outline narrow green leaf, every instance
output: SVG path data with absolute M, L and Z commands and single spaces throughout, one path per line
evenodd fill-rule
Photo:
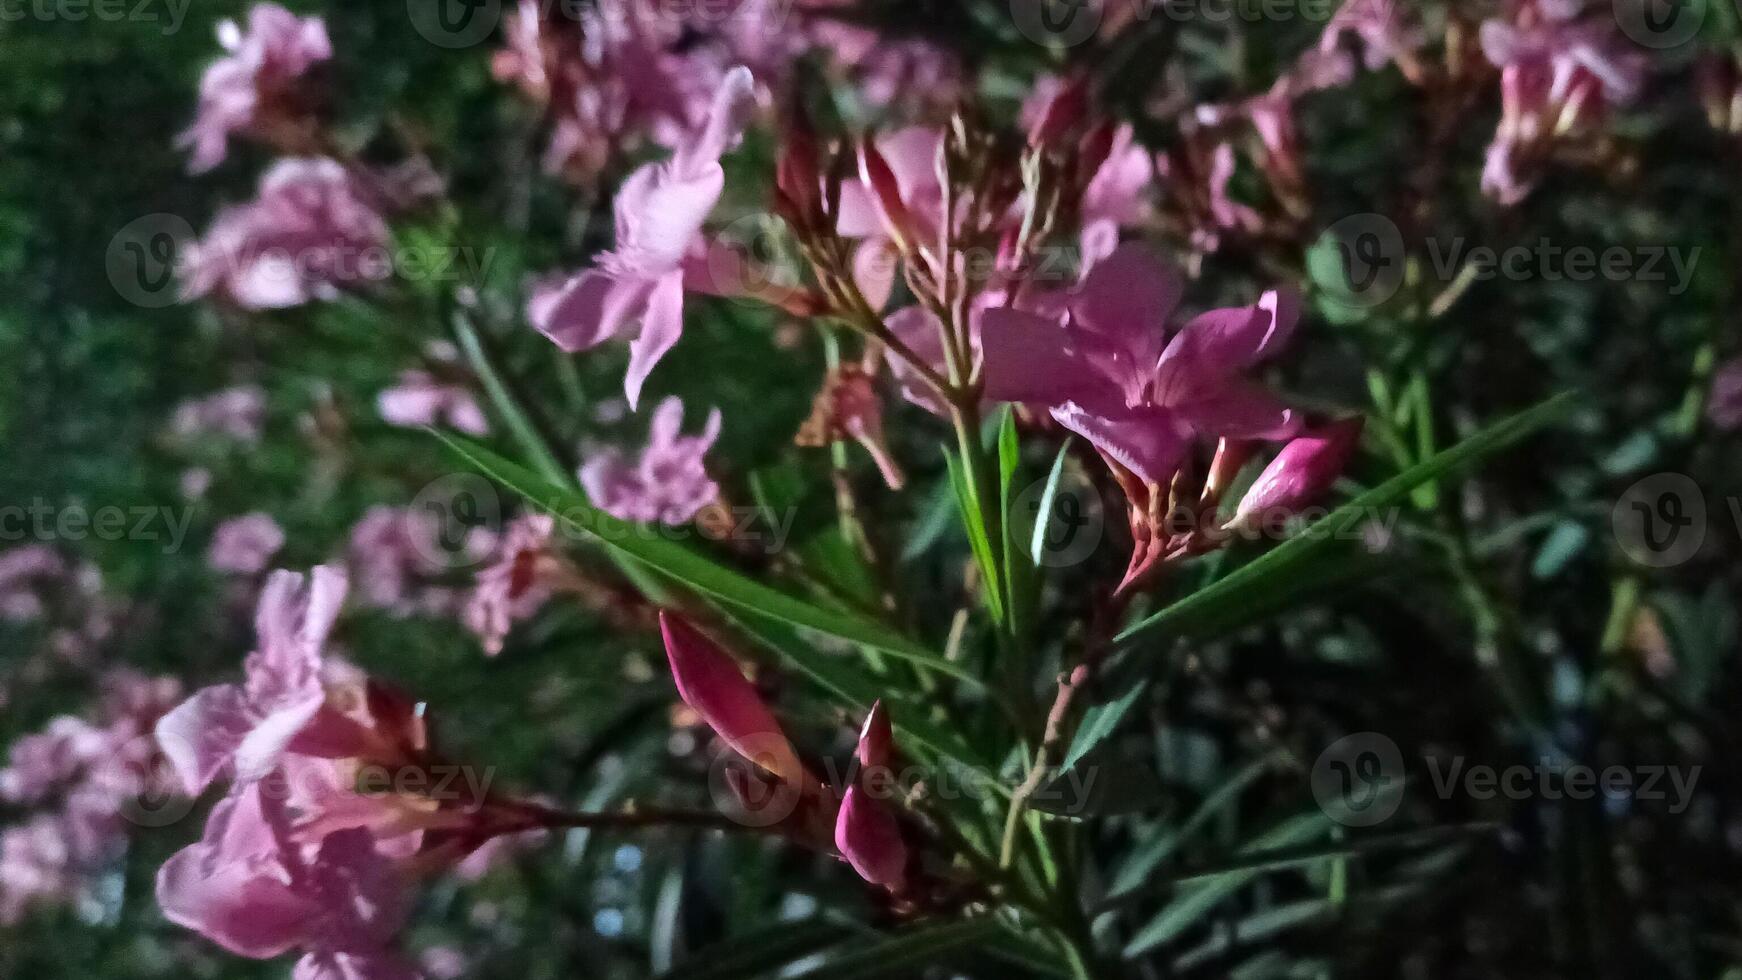
M 644 527 L 623 521 L 590 506 L 578 492 L 546 480 L 466 439 L 438 432 L 438 436 L 465 462 L 525 497 L 529 502 L 572 527 L 596 536 L 606 547 L 641 562 L 689 588 L 732 605 L 885 652 L 955 678 L 977 689 L 985 689 L 977 677 L 961 666 L 928 651 L 889 627 L 848 613 L 825 609 L 763 584 L 716 563 L 677 542 L 666 540 Z
M 1140 846 L 1123 864 L 1115 876 L 1109 895 L 1115 900 L 1139 889 L 1178 848 L 1193 838 L 1214 819 L 1234 804 L 1249 787 L 1279 764 L 1283 757 L 1279 752 L 1266 755 L 1249 763 L 1206 796 L 1188 818 L 1170 833 L 1157 834 Z
M 1046 537 L 1056 497 L 1073 439 L 1067 439 L 1060 449 L 1051 467 L 1033 518 L 1033 530 L 1029 546 L 1030 563 L 1038 567 L 1041 563 L 1045 551 Z
M 983 592 L 988 609 L 996 623 L 1003 624 L 1004 618 L 1003 590 L 997 564 L 997 557 L 985 531 L 985 522 L 975 494 L 954 456 L 945 455 L 951 485 L 955 492 L 964 529 L 984 580 Z
M 1348 502 L 1297 535 L 1211 585 L 1181 599 L 1121 632 L 1116 641 L 1122 649 L 1160 630 L 1184 634 L 1228 605 L 1236 606 L 1285 581 L 1300 570 L 1303 564 L 1348 534 L 1377 510 L 1395 503 L 1422 483 L 1466 467 L 1527 437 L 1560 416 L 1572 403 L 1573 395 L 1569 391 L 1494 424 L 1454 446 L 1410 468 Z
M 1015 480 L 1020 469 L 1021 449 L 1013 412 L 1007 406 L 1002 414 L 998 434 L 1000 508 L 1005 539 L 1000 545 L 1001 564 L 1006 578 L 1006 603 L 1013 637 L 1027 636 L 1027 619 L 1034 605 L 1037 578 L 1020 544 L 1027 536 L 1020 515 L 1014 514 Z
M 452 319 L 458 345 L 472 370 L 478 377 L 490 401 L 525 454 L 535 461 L 539 473 L 548 481 L 560 483 L 570 479 L 545 439 L 522 408 L 488 356 L 481 339 L 468 317 L 462 313 L 456 313 Z
M 1093 705 L 1085 712 L 1065 759 L 1058 769 L 1059 775 L 1068 772 L 1085 756 L 1113 733 L 1119 722 L 1148 688 L 1148 677 L 1139 677 L 1117 698 L 1111 702 Z
M 909 928 L 880 942 L 854 945 L 851 952 L 829 958 L 823 963 L 796 976 L 793 980 L 847 980 L 909 974 L 911 967 L 933 965 L 945 954 L 975 945 L 1001 931 L 998 922 L 989 915 L 967 921 Z
M 696 952 L 669 972 L 661 975 L 660 980 L 735 980 L 766 975 L 796 961 L 812 955 L 847 938 L 849 930 L 844 926 L 818 919 L 800 921 L 785 921 L 734 936 Z

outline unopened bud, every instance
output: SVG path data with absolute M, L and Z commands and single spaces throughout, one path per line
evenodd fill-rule
M 1232 524 L 1241 524 L 1278 512 L 1293 514 L 1310 504 L 1329 489 L 1344 470 L 1358 442 L 1364 423 L 1364 417 L 1355 416 L 1332 423 L 1289 442 L 1256 480 L 1239 503 Z

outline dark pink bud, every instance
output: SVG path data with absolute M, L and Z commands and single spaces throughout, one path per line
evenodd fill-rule
M 1028 138 L 1029 147 L 1048 149 L 1056 148 L 1068 138 L 1083 124 L 1089 109 L 1088 87 L 1085 79 L 1078 77 L 1064 84 L 1045 107 L 1031 129 Z
M 681 698 L 738 754 L 792 785 L 804 785 L 809 779 L 792 746 L 755 689 L 730 656 L 681 617 L 662 611 L 659 619 L 670 666 Z
M 899 890 L 905 882 L 908 853 L 899 822 L 886 802 L 878 798 L 875 789 L 878 784 L 888 782 L 881 773 L 868 770 L 886 770 L 892 753 L 891 725 L 879 701 L 874 705 L 862 731 L 856 754 L 860 767 L 860 777 L 844 795 L 835 825 L 835 844 L 859 875 L 867 881 L 894 890 Z
M 1260 475 L 1237 506 L 1234 523 L 1253 520 L 1278 512 L 1293 514 L 1314 501 L 1332 486 L 1347 464 L 1358 442 L 1364 423 L 1364 417 L 1355 416 L 1334 422 L 1320 429 L 1292 440 Z

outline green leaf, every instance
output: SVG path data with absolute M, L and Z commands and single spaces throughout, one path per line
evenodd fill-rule
M 1005 621 L 1002 586 L 997 565 L 997 556 L 986 533 L 983 514 L 979 507 L 978 498 L 954 456 L 946 453 L 946 461 L 950 483 L 955 493 L 964 529 L 985 582 L 983 591 L 988 609 L 995 622 L 1001 624 Z
M 439 432 L 435 433 L 464 461 L 523 496 L 534 506 L 547 511 L 566 524 L 597 537 L 606 547 L 643 563 L 675 581 L 722 602 L 794 625 L 874 648 L 957 679 L 977 689 L 985 689 L 978 678 L 963 667 L 930 652 L 889 627 L 851 614 L 822 608 L 758 582 L 714 562 L 683 545 L 649 532 L 647 528 L 620 520 L 589 505 L 577 491 L 541 479 L 529 471 L 461 437 Z
M 932 965 L 947 953 L 975 945 L 1001 931 L 998 921 L 988 915 L 968 921 L 908 928 L 880 942 L 854 945 L 853 951 L 830 957 L 825 962 L 796 976 L 793 980 L 853 980 L 894 975 L 908 976 L 912 967 Z
M 669 972 L 661 975 L 659 980 L 733 980 L 764 975 L 842 941 L 850 934 L 846 927 L 818 919 L 800 921 L 785 921 L 734 936 L 696 952 Z
M 1069 771 L 1102 741 L 1112 734 L 1119 722 L 1148 688 L 1148 677 L 1138 677 L 1126 691 L 1113 701 L 1094 705 L 1085 712 L 1065 759 L 1058 769 L 1059 775 Z
M 1037 506 L 1029 549 L 1030 562 L 1039 567 L 1045 551 L 1046 537 L 1056 496 L 1073 439 L 1067 439 L 1060 449 L 1052 465 Z
M 1021 450 L 1013 412 L 1007 408 L 1003 411 L 998 433 L 1000 506 L 1005 539 L 1000 548 L 1006 577 L 1006 603 L 1013 636 L 1024 637 L 1027 633 L 1027 619 L 1035 604 L 1038 580 L 1020 544 L 1028 534 L 1020 528 L 1022 522 L 1012 509 L 1016 492 L 1014 482 L 1020 467 Z
M 562 482 L 568 478 L 564 468 L 557 460 L 547 441 L 523 409 L 496 369 L 470 319 L 462 312 L 452 317 L 458 345 L 472 370 L 478 377 L 490 401 L 525 454 L 536 462 L 539 473 L 549 482 Z
M 1138 890 L 1164 861 L 1240 798 L 1245 791 L 1260 778 L 1277 767 L 1285 756 L 1278 752 L 1255 759 L 1230 777 L 1204 799 L 1186 820 L 1170 833 L 1156 834 L 1140 846 L 1125 862 L 1114 877 L 1110 895 L 1114 900 Z
M 1375 511 L 1393 505 L 1418 486 L 1468 466 L 1527 437 L 1553 421 L 1574 404 L 1569 391 L 1494 424 L 1454 446 L 1411 467 L 1353 499 L 1297 535 L 1212 584 L 1172 604 L 1123 631 L 1115 640 L 1120 648 L 1128 648 L 1138 640 L 1163 630 L 1178 634 L 1192 633 L 1196 627 L 1275 589 L 1286 587 L 1314 558 L 1354 530 Z
M 1137 958 L 1173 940 L 1213 910 L 1216 906 L 1269 869 L 1269 864 L 1252 858 L 1273 850 L 1301 844 L 1326 834 L 1334 824 L 1322 811 L 1297 815 L 1250 841 L 1239 853 L 1251 862 L 1247 865 L 1235 865 L 1202 878 L 1181 889 L 1181 893 L 1138 931 L 1124 951 L 1126 958 Z

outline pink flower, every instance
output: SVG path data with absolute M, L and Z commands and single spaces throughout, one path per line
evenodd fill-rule
M 478 573 L 476 584 L 467 600 L 462 615 L 467 628 L 481 639 L 487 655 L 494 656 L 500 652 L 513 623 L 531 617 L 552 595 L 548 560 L 551 556 L 554 519 L 546 514 L 531 514 L 518 517 L 508 526 L 494 561 Z
M 415 368 L 401 372 L 397 385 L 381 392 L 377 399 L 378 410 L 385 421 L 392 425 L 412 427 L 444 424 L 458 431 L 480 437 L 489 434 L 489 424 L 469 386 L 440 379 L 428 371 Z
M 734 752 L 782 780 L 797 786 L 814 782 L 766 704 L 732 658 L 716 644 L 681 617 L 661 611 L 659 622 L 673 678 L 680 696 Z
M 179 438 L 192 439 L 207 436 L 218 436 L 249 445 L 258 442 L 264 424 L 266 394 L 259 386 L 245 385 L 225 389 L 203 397 L 182 402 L 176 409 L 170 427 Z
M 326 158 L 281 159 L 263 176 L 256 199 L 221 211 L 200 241 L 189 247 L 181 271 L 184 300 L 215 293 L 246 309 L 290 308 L 317 299 L 336 299 L 341 289 L 387 278 L 392 273 L 389 229 L 372 202 L 373 196 L 340 163 Z
M 173 855 L 158 872 L 157 899 L 167 919 L 201 934 L 234 954 L 257 959 L 271 958 L 296 949 L 305 951 L 292 973 L 296 980 L 408 980 L 419 974 L 391 948 L 392 937 L 403 924 L 408 904 L 405 877 L 377 847 L 368 830 L 339 830 L 311 845 L 293 839 L 285 799 L 256 781 L 238 788 L 212 811 L 203 840 Z
M 703 126 L 664 163 L 646 165 L 633 172 L 618 193 L 615 205 L 617 248 L 596 258 L 597 266 L 574 277 L 555 292 L 536 295 L 527 312 L 533 325 L 566 352 L 587 350 L 609 339 L 627 336 L 639 322 L 639 333 L 630 343 L 630 366 L 625 378 L 625 394 L 633 408 L 649 372 L 681 336 L 686 258 L 703 248 L 702 226 L 720 196 L 724 178 L 719 158 L 738 136 L 753 105 L 753 81 L 747 69 L 727 73 Z
M 1157 173 L 1154 154 L 1135 142 L 1133 127 L 1122 123 L 1114 129 L 1107 156 L 1085 187 L 1080 206 L 1080 249 L 1085 270 L 1113 253 L 1118 246 L 1120 231 L 1148 217 L 1150 209 L 1147 198 Z
M 843 797 L 835 828 L 835 844 L 862 879 L 898 891 L 905 884 L 908 853 L 898 820 L 877 795 L 890 781 L 888 772 L 892 750 L 893 736 L 887 715 L 880 702 L 874 703 L 861 733 L 856 755 L 859 768 L 858 777 L 847 789 Z
M 1358 444 L 1364 421 L 1361 416 L 1336 421 L 1291 440 L 1254 482 L 1239 503 L 1232 523 L 1261 522 L 1273 515 L 1293 515 L 1328 491 L 1342 473 Z
M 458 595 L 438 580 L 455 565 L 479 562 L 495 548 L 494 534 L 482 528 L 470 529 L 453 550 L 443 546 L 441 521 L 427 510 L 379 505 L 370 508 L 351 530 L 346 551 L 350 577 L 357 585 L 357 596 L 364 605 L 402 616 L 418 613 L 445 615 L 455 612 Z
M 271 114 L 294 108 L 286 104 L 297 100 L 297 82 L 312 66 L 333 56 L 322 17 L 299 18 L 276 3 L 259 3 L 250 9 L 245 33 L 232 19 L 219 22 L 218 39 L 227 54 L 208 67 L 201 81 L 199 112 L 193 125 L 178 138 L 181 146 L 193 148 L 189 171 L 198 173 L 211 169 L 225 159 L 229 135 L 250 130 Z
M 1293 295 L 1272 290 L 1251 307 L 1211 310 L 1189 321 L 1169 338 L 1167 322 L 1181 293 L 1176 277 L 1142 247 L 1126 245 L 1095 266 L 1074 291 L 1063 298 L 1064 315 L 1059 319 L 1013 309 L 987 309 L 982 329 L 987 397 L 1046 405 L 1061 424 L 1090 440 L 1103 454 L 1150 483 L 1166 483 L 1193 437 L 1287 438 L 1299 427 L 1295 413 L 1240 377 L 1241 372 L 1277 351 L 1291 335 L 1299 310 Z
M 285 533 L 270 515 L 260 512 L 256 512 L 226 520 L 216 528 L 207 558 L 208 564 L 216 570 L 241 575 L 255 575 L 263 571 L 285 543 Z
M 1423 32 L 1405 20 L 1395 0 L 1346 0 L 1329 21 L 1319 40 L 1317 52 L 1320 57 L 1311 64 L 1325 66 L 1329 57 L 1347 58 L 1343 48 L 1344 38 L 1352 34 L 1360 40 L 1363 63 L 1368 70 L 1376 71 L 1389 62 L 1406 63 L 1424 42 Z M 1319 83 L 1340 84 L 1348 78 L 1347 70 L 1328 69 L 1314 72 Z M 1325 84 L 1311 84 L 1312 88 L 1329 87 Z
M 680 436 L 684 413 L 682 400 L 674 396 L 663 399 L 654 412 L 647 444 L 634 461 L 618 450 L 602 450 L 591 454 L 579 470 L 579 479 L 594 505 L 620 519 L 644 523 L 685 524 L 718 499 L 719 487 L 706 473 L 704 457 L 719 436 L 722 418 L 718 409 L 712 409 L 700 435 Z
M 1719 365 L 1714 373 L 1707 403 L 1707 415 L 1712 424 L 1720 429 L 1729 430 L 1742 428 L 1742 358 L 1734 358 Z
M 58 551 L 47 545 L 36 544 L 13 548 L 0 554 L 0 620 L 25 621 L 39 618 L 44 612 L 41 589 L 68 573 L 67 563 Z
M 189 794 L 197 794 L 222 772 L 230 769 L 239 781 L 255 780 L 271 772 L 290 748 L 310 754 L 340 757 L 357 746 L 362 734 L 356 723 L 325 707 L 327 695 L 322 682 L 322 649 L 345 598 L 347 586 L 344 572 L 325 566 L 315 568 L 305 587 L 304 575 L 285 571 L 274 572 L 262 590 L 256 617 L 258 649 L 247 658 L 245 683 L 205 687 L 161 719 L 155 730 L 161 748 Z

